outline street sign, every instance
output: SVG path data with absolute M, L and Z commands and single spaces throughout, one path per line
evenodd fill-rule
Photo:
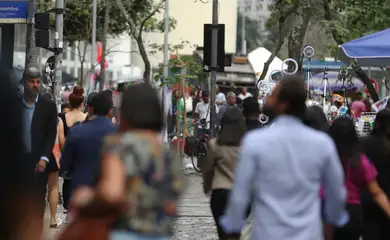
M 28 1 L 24 0 L 14 1 L 16 0 L 9 0 L 5 1 L 0 1 L 0 24 L 23 24 L 27 23 L 28 13 L 28 5 L 29 5 Z

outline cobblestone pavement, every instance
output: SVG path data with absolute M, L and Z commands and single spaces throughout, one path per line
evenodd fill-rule
M 209 199 L 204 196 L 201 185 L 202 181 L 200 175 L 190 170 L 186 170 L 188 177 L 188 188 L 181 200 L 179 208 L 179 217 L 175 229 L 175 234 L 172 240 L 217 240 L 216 230 L 213 218 L 212 217 L 209 206 Z M 47 207 L 45 215 L 45 225 L 46 239 L 49 240 L 54 239 L 56 234 L 60 231 L 64 224 L 60 225 L 60 227 L 56 229 L 50 229 L 49 226 L 50 217 L 49 210 Z M 57 217 L 59 222 L 64 222 L 66 217 L 63 213 L 65 210 L 59 205 Z

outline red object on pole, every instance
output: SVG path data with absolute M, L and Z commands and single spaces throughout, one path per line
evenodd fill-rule
M 376 92 L 380 91 L 379 90 L 379 85 L 377 81 L 374 79 L 372 78 L 370 79 Z M 369 93 L 367 87 L 365 87 L 364 90 L 367 95 L 369 95 Z

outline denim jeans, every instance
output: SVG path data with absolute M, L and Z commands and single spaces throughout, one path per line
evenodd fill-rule
M 169 237 L 163 236 L 150 236 L 137 233 L 135 233 L 127 231 L 114 231 L 109 234 L 109 239 L 112 240 L 169 240 Z

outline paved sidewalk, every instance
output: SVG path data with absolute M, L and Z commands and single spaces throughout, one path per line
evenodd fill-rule
M 209 204 L 209 199 L 202 193 L 202 181 L 200 175 L 192 172 L 188 176 L 188 184 L 189 186 L 182 198 L 179 207 L 179 217 L 175 229 L 175 236 L 171 239 L 178 240 L 217 240 L 215 224 L 210 211 Z M 59 232 L 64 225 L 60 225 L 58 229 L 50 229 L 49 227 L 50 215 L 48 207 L 45 213 L 45 229 L 47 240 L 55 239 L 55 235 Z M 61 222 L 65 222 L 65 214 L 63 214 L 64 210 L 60 205 L 58 209 L 57 219 Z

